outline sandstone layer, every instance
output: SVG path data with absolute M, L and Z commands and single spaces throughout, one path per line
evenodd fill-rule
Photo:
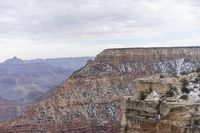
M 1 131 L 16 132 L 16 131 L 23 132 L 83 132 L 89 133 L 100 132 L 107 133 L 120 132 L 120 122 L 121 118 L 120 103 L 124 96 L 130 96 L 134 94 L 135 88 L 134 80 L 137 78 L 149 76 L 155 74 L 166 76 L 177 76 L 183 73 L 188 73 L 199 68 L 200 54 L 200 47 L 189 47 L 185 48 L 140 48 L 118 49 L 108 49 L 101 52 L 93 61 L 91 60 L 81 69 L 73 73 L 70 78 L 63 83 L 54 93 L 45 100 L 35 105 L 24 115 L 14 120 L 3 123 L 1 123 L 0 128 Z
M 143 78 L 135 80 L 136 84 L 137 84 L 136 89 L 136 94 L 133 96 L 129 96 L 125 97 L 121 104 L 122 115 L 121 126 L 121 133 L 200 133 L 200 73 L 192 73 L 183 76 L 175 77 L 170 77 L 160 78 L 157 76 L 152 76 L 147 78 Z M 151 91 L 145 98 L 141 99 L 141 93 L 148 92 L 151 87 Z M 186 87 L 189 91 L 185 91 Z

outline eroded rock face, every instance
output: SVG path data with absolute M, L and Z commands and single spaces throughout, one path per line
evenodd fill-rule
M 101 54 L 97 55 L 96 60 L 98 62 L 102 62 L 108 66 L 110 65 L 108 64 L 117 64 L 117 68 L 118 68 L 120 72 L 131 72 L 138 76 L 139 75 L 150 75 L 156 73 L 160 73 L 164 75 L 178 75 L 195 69 L 199 67 L 200 48 L 198 47 L 189 47 L 187 48 L 145 48 L 123 49 L 112 49 L 104 50 Z
M 178 75 L 181 73 L 189 72 L 196 69 L 200 66 L 199 62 L 200 58 L 200 47 L 193 47 L 191 48 L 156 48 L 120 49 L 111 49 L 105 50 L 96 57 L 94 61 L 88 61 L 88 64 L 78 71 L 74 72 L 70 78 L 47 99 L 35 105 L 24 115 L 12 121 L 0 124 L 0 130 L 13 132 L 18 131 L 24 132 L 29 131 L 35 131 L 68 132 L 88 132 L 86 133 L 95 132 L 120 132 L 120 118 L 121 120 L 120 102 L 124 96 L 129 96 L 134 94 L 134 81 L 136 78 L 148 76 L 155 74 L 161 74 L 165 76 L 171 76 Z
M 171 103 L 166 103 L 160 107 L 162 111 L 161 112 L 161 120 L 157 120 L 158 115 L 157 108 L 159 104 L 158 102 L 152 101 L 147 101 L 125 100 L 126 109 L 124 108 L 123 107 L 125 114 L 123 114 L 121 133 L 126 133 L 176 133 L 183 133 L 187 132 L 189 133 L 196 132 L 194 131 L 199 132 L 200 130 L 198 126 L 199 125 L 195 125 L 190 121 L 195 118 L 195 114 L 199 118 L 199 113 L 194 109 L 199 107 L 199 103 L 187 104 Z
M 200 133 L 200 73 L 195 72 L 190 74 L 174 78 L 172 77 L 160 78 L 156 76 L 152 76 L 147 78 L 143 78 L 135 80 L 137 84 L 136 89 L 136 94 L 133 96 L 125 97 L 121 104 L 122 115 L 121 126 L 121 133 Z M 141 99 L 142 93 L 149 93 L 145 98 Z M 151 89 L 151 91 L 147 89 L 147 90 L 142 89 L 142 85 L 146 89 L 148 84 Z

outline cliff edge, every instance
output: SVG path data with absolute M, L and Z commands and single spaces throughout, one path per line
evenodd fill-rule
M 27 132 L 31 131 L 40 132 L 85 132 L 89 133 L 98 132 L 103 132 L 107 133 L 112 132 L 120 132 L 120 126 L 121 116 L 120 103 L 124 96 L 130 96 L 134 94 L 135 88 L 134 79 L 149 76 L 156 74 L 164 76 L 178 76 L 184 73 L 188 73 L 200 67 L 200 47 L 178 47 L 176 48 L 141 48 L 119 49 L 108 49 L 101 52 L 94 60 L 90 60 L 83 68 L 73 73 L 70 78 L 65 81 L 54 93 L 45 100 L 33 106 L 26 114 L 11 121 L 0 124 L 0 130 L 8 132 Z
M 124 97 L 121 103 L 122 116 L 121 123 L 121 133 L 199 133 L 200 131 L 200 72 L 194 72 L 192 73 L 178 77 L 163 77 L 153 76 L 146 78 L 142 78 L 135 80 L 136 84 L 137 84 L 136 89 L 136 94 L 133 96 Z

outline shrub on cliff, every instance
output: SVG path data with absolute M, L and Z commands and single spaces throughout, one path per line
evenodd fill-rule
M 182 90 L 183 93 L 185 93 L 189 94 L 190 93 L 190 89 L 186 88 L 188 87 L 183 87 Z
M 147 97 L 149 93 L 144 91 L 142 91 L 140 95 L 140 100 L 145 100 Z
M 154 92 L 153 91 L 153 89 L 151 85 L 149 88 L 149 92 L 148 93 Z
M 172 84 L 168 84 L 169 88 L 170 89 L 166 92 L 166 96 L 169 97 L 173 97 L 178 91 L 176 87 L 172 86 Z
M 196 80 L 196 82 L 199 82 L 200 80 L 200 74 L 198 74 Z
M 185 78 L 183 78 L 179 81 L 183 84 L 181 85 L 184 86 L 184 87 L 188 85 L 189 83 L 187 79 Z
M 184 93 L 190 94 L 188 93 L 190 93 L 190 89 L 187 88 L 187 87 L 189 83 L 187 79 L 186 78 L 182 78 L 180 82 L 182 83 L 182 87 L 181 91 Z
M 194 124 L 195 126 L 199 126 L 200 125 L 200 121 L 198 120 L 194 120 Z
M 200 72 L 200 68 L 199 66 L 196 70 L 196 72 Z
M 160 75 L 160 78 L 164 78 L 164 75 Z
M 188 95 L 183 95 L 179 98 L 183 100 L 188 100 Z
M 173 97 L 174 96 L 174 92 L 172 90 L 168 90 L 166 93 L 166 96 L 169 97 Z

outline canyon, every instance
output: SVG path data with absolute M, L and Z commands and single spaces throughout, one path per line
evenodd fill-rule
M 54 91 L 54 89 L 73 73 L 72 72 L 79 69 L 86 64 L 87 60 L 91 58 L 89 57 L 65 58 L 43 59 L 27 60 L 23 60 L 16 57 L 12 57 L 14 58 L 8 59 L 0 64 L 0 117 L 0 121 L 2 121 L 10 119 L 20 115 L 24 113 L 28 108 L 30 106 L 36 102 L 40 101 L 44 99 Z
M 138 48 L 106 49 L 96 56 L 94 60 L 88 60 L 87 64 L 79 70 L 76 71 L 66 80 L 49 96 L 40 102 L 34 105 L 24 114 L 12 120 L 6 122 L 0 123 L 0 130 L 3 132 L 64 132 L 97 133 L 101 132 L 106 133 L 120 132 L 125 130 L 130 131 L 131 126 L 127 125 L 126 122 L 125 115 L 127 111 L 126 108 L 120 110 L 121 102 L 128 101 L 123 97 L 132 96 L 137 92 L 138 84 L 134 81 L 139 78 L 148 77 L 156 74 L 162 77 L 169 77 L 173 78 L 196 71 L 200 68 L 200 47 L 172 47 L 170 48 Z M 149 108 L 153 110 L 156 104 L 149 104 Z M 151 127 L 152 122 L 142 126 Z M 120 130 L 121 121 L 121 120 L 124 122 Z M 144 88 L 141 85 L 139 90 Z M 166 129 L 172 129 L 167 126 Z M 134 118 L 131 121 L 133 124 Z M 189 104 L 187 108 L 191 107 Z M 134 110 L 134 105 L 132 109 Z

